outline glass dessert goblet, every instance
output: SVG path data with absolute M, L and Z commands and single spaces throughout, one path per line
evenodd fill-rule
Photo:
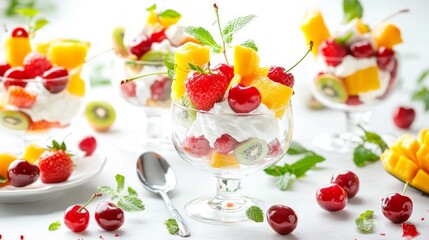
M 245 212 L 250 206 L 262 204 L 260 200 L 243 196 L 241 192 L 241 181 L 245 176 L 268 167 L 276 163 L 285 155 L 292 139 L 293 124 L 292 107 L 290 103 L 283 108 L 273 112 L 263 104 L 253 111 L 248 113 L 236 113 L 228 105 L 228 101 L 218 102 L 210 111 L 196 110 L 174 102 L 172 104 L 172 137 L 173 143 L 179 155 L 190 164 L 213 175 L 217 180 L 216 195 L 198 198 L 188 203 L 185 207 L 186 212 L 192 217 L 200 221 L 212 223 L 234 223 L 248 220 Z

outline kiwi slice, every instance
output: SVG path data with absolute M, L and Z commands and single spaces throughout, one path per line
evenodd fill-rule
M 14 111 L 1 111 L 0 114 L 0 124 L 4 127 L 9 129 L 18 130 L 24 130 L 28 129 L 30 124 L 30 120 L 29 116 L 22 112 Z
M 241 164 L 250 166 L 255 164 L 261 161 L 265 158 L 269 151 L 269 149 L 268 145 L 264 140 L 257 138 L 251 138 L 239 144 L 235 150 L 234 151 L 235 156 Z
M 143 55 L 140 59 L 141 61 L 158 62 L 163 62 L 164 57 L 168 54 L 166 51 L 154 50 L 150 50 L 144 54 Z
M 343 82 L 340 78 L 334 76 L 329 74 L 322 74 L 317 77 L 315 81 L 316 86 L 319 92 L 332 101 L 343 103 L 347 101 L 348 95 L 347 91 Z
M 125 29 L 124 27 L 115 27 L 113 30 L 112 35 L 113 45 L 113 49 L 116 54 L 122 57 L 126 57 L 130 55 L 128 48 L 124 43 Z
M 88 122 L 94 129 L 95 130 L 100 132 L 104 132 L 108 131 L 114 122 L 116 118 L 116 112 L 114 108 L 109 102 L 105 101 L 91 101 L 86 105 L 85 112 L 85 116 Z
M 189 128 L 195 120 L 196 118 L 196 108 L 192 103 L 188 95 L 186 94 L 181 97 L 179 104 L 184 107 L 183 108 L 179 108 L 178 114 L 178 118 L 181 125 L 186 128 Z

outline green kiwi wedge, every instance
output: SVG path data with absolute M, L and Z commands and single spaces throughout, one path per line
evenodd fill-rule
M 332 101 L 340 103 L 345 103 L 348 97 L 348 94 L 344 84 L 342 80 L 341 79 L 330 74 L 323 74 L 316 77 L 315 82 L 317 88 L 319 92 Z
M 257 138 L 251 138 L 241 143 L 240 143 L 234 151 L 235 156 L 241 164 L 250 166 L 255 164 L 263 160 L 267 155 L 269 151 L 269 149 L 268 145 L 264 140 Z
M 30 124 L 30 120 L 29 116 L 22 112 L 16 111 L 1 111 L 0 114 L 0 123 L 3 127 L 14 130 L 26 130 L 28 129 Z
M 116 120 L 116 112 L 113 106 L 109 102 L 105 101 L 97 100 L 99 101 L 92 101 L 87 103 L 84 114 L 88 122 L 93 128 L 95 130 L 99 132 L 104 132 L 108 131 Z

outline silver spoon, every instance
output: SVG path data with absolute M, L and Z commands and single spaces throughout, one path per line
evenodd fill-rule
M 139 157 L 137 161 L 137 168 L 136 168 L 138 177 L 142 184 L 144 188 L 151 192 L 159 194 L 163 199 L 172 217 L 177 221 L 179 229 L 179 235 L 183 237 L 188 237 L 191 233 L 189 229 L 184 220 L 177 210 L 173 206 L 167 194 L 167 192 L 175 188 L 176 184 L 176 178 L 173 170 L 165 159 L 160 155 L 154 152 L 146 152 Z

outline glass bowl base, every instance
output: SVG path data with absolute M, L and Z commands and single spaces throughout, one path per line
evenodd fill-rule
M 317 147 L 324 151 L 328 152 L 337 153 L 344 153 L 344 154 L 353 152 L 354 148 L 359 144 L 363 142 L 362 141 L 359 135 L 355 133 L 349 132 L 338 134 L 329 135 L 331 134 L 323 134 L 316 136 L 313 140 L 313 144 Z

